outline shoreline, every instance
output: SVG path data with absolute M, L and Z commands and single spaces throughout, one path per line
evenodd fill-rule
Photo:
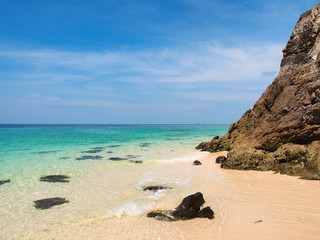
M 151 218 L 147 218 L 145 213 L 140 216 L 115 218 L 100 217 L 76 222 L 63 222 L 49 226 L 41 232 L 35 232 L 23 239 L 140 239 L 250 239 L 293 239 L 316 240 L 320 234 L 320 182 L 303 180 L 293 177 L 267 172 L 231 170 L 222 169 L 215 162 L 215 157 L 227 154 L 223 153 L 210 153 L 206 156 L 198 159 L 202 162 L 202 166 L 192 166 L 199 176 L 191 181 L 190 192 L 196 185 L 203 194 L 206 202 L 203 206 L 210 206 L 215 213 L 215 219 L 196 219 L 173 222 L 164 222 Z M 178 166 L 185 170 L 189 169 L 193 161 L 166 164 L 168 169 L 173 170 Z M 181 199 L 167 204 L 158 209 L 173 209 L 183 200 Z M 209 170 L 212 174 L 208 175 Z

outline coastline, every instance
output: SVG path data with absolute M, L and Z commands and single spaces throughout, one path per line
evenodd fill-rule
M 21 239 L 247 239 L 297 239 L 316 240 L 320 234 L 320 185 L 319 181 L 309 181 L 270 172 L 228 170 L 222 169 L 215 162 L 215 157 L 227 154 L 223 153 L 211 153 L 204 157 L 197 159 L 202 162 L 202 166 L 192 166 L 193 170 L 198 173 L 196 178 L 192 180 L 189 191 L 195 193 L 195 187 L 204 194 L 205 206 L 210 206 L 215 213 L 215 219 L 211 220 L 205 219 L 197 219 L 173 222 L 162 222 L 151 218 L 147 218 L 145 213 L 140 216 L 131 217 L 127 216 L 119 218 L 115 217 L 111 218 L 102 217 L 79 221 L 67 221 L 49 225 L 40 232 L 34 232 Z M 166 170 L 174 170 L 178 167 L 185 170 L 189 169 L 193 161 L 166 163 Z M 181 202 L 182 198 L 168 204 L 158 209 L 173 209 Z M 209 170 L 212 174 L 208 175 Z

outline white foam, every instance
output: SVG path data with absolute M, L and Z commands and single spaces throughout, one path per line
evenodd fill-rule
M 148 202 L 130 201 L 132 202 L 128 202 L 121 206 L 115 209 L 108 211 L 107 214 L 108 217 L 117 217 L 119 218 L 125 215 L 130 216 L 138 216 L 149 210 L 153 209 L 155 207 L 155 203 L 153 202 Z
M 209 155 L 209 152 L 194 152 L 194 153 L 186 155 L 187 156 L 179 157 L 175 157 L 170 159 L 160 160 L 156 160 L 159 162 L 183 162 L 195 160 L 199 158 L 201 158 L 205 157 Z
M 166 195 L 167 191 L 166 189 L 162 189 L 164 190 L 159 190 L 155 192 L 149 191 L 144 192 L 145 195 L 143 196 L 138 197 L 132 201 L 126 203 L 118 207 L 107 212 L 107 216 L 110 217 L 117 217 L 119 218 L 126 215 L 129 216 L 137 216 L 141 215 L 147 211 L 151 210 L 160 206 L 159 200 L 160 200 Z

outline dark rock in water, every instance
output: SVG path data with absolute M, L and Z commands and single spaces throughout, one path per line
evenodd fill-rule
M 62 150 L 54 150 L 52 151 L 40 151 L 34 152 L 32 153 L 39 154 L 47 154 L 59 152 Z
M 203 205 L 205 201 L 204 201 L 202 193 L 198 192 L 197 193 L 190 195 L 183 199 L 179 206 L 174 210 L 158 210 L 147 213 L 147 217 L 152 217 L 158 220 L 163 221 L 168 221 L 187 220 L 192 219 L 197 217 L 213 219 L 214 218 L 214 214 L 212 210 L 208 207 L 205 208 L 200 211 L 201 206 Z
M 108 154 L 109 152 L 109 154 L 114 152 L 112 151 L 107 151 Z
M 126 157 L 131 158 L 137 158 L 141 156 L 142 155 L 126 155 Z
M 93 150 L 104 150 L 106 148 L 104 147 L 94 147 Z
M 48 209 L 56 205 L 60 205 L 65 203 L 69 203 L 69 201 L 64 198 L 54 197 L 56 198 L 51 198 L 43 199 L 35 201 L 34 202 L 34 207 L 38 209 Z
M 141 160 L 129 160 L 129 162 L 139 164 L 139 163 L 143 163 L 143 161 Z
M 138 146 L 142 147 L 150 147 L 151 143 L 143 143 Z
M 148 218 L 154 218 L 160 221 L 175 221 L 174 216 L 171 215 L 172 211 L 168 210 L 154 210 L 156 211 L 149 212 L 147 215 Z
M 218 156 L 216 159 L 216 163 L 220 164 L 224 163 L 227 159 L 225 156 Z
M 66 159 L 70 159 L 70 157 L 60 157 L 59 159 L 65 160 Z
M 198 214 L 198 216 L 199 218 L 203 218 L 214 219 L 214 213 L 210 207 L 204 207 L 206 208 L 201 209 Z
M 206 151 L 214 152 L 221 151 L 229 151 L 226 161 L 220 167 L 230 169 L 268 171 L 270 170 L 284 174 L 300 176 L 302 178 L 320 180 L 320 56 L 319 52 L 320 46 L 320 33 L 319 29 L 320 15 L 320 3 L 315 6 L 301 15 L 283 52 L 279 73 L 251 109 L 247 110 L 237 122 L 230 125 L 228 133 L 219 139 L 213 139 L 209 142 L 201 142 L 197 148 Z
M 203 199 L 203 194 L 199 192 L 196 193 L 191 195 L 190 195 L 184 198 L 180 204 L 172 213 L 172 214 L 176 220 L 185 220 L 195 218 L 197 217 L 200 210 L 200 208 L 205 202 L 204 197 Z
M 95 149 L 93 150 L 83 151 L 80 153 L 98 153 L 103 151 L 99 149 Z
M 156 191 L 164 189 L 173 189 L 170 187 L 164 186 L 160 186 L 161 185 L 157 186 L 148 186 L 143 188 L 143 191 Z
M 122 147 L 120 146 L 122 145 L 110 145 L 107 147 L 112 148 Z
M 128 158 L 114 157 L 110 157 L 109 160 L 113 161 L 117 161 L 128 160 Z
M 193 165 L 202 165 L 202 164 L 199 160 L 195 160 L 193 163 Z
M 70 178 L 69 176 L 61 175 L 46 175 L 48 176 L 44 176 L 40 178 L 40 181 L 47 182 L 55 183 L 60 182 L 69 182 L 69 178 Z
M 10 183 L 12 181 L 9 179 L 5 180 L 0 180 L 0 185 L 7 183 Z
M 104 157 L 102 157 L 98 155 L 93 156 L 89 155 L 84 155 L 86 156 L 83 156 L 75 159 L 78 160 L 99 160 L 103 158 Z

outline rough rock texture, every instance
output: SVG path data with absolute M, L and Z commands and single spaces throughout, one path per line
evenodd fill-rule
M 283 50 L 283 58 L 281 62 L 281 68 L 278 75 L 254 105 L 253 108 L 244 113 L 240 120 L 230 126 L 228 133 L 220 139 L 215 138 L 210 142 L 203 142 L 197 148 L 206 151 L 215 152 L 224 150 L 229 151 L 227 161 L 223 162 L 221 167 L 225 168 L 251 170 L 271 170 L 290 175 L 297 175 L 303 178 L 320 180 L 320 86 L 320 3 L 312 9 L 303 13 L 298 21 L 286 46 Z
M 218 156 L 216 159 L 216 163 L 221 164 L 227 160 L 228 159 L 224 156 Z
M 214 212 L 212 211 L 210 207 L 202 208 L 204 209 L 200 210 L 201 206 L 205 203 L 202 192 L 198 192 L 196 193 L 188 196 L 183 199 L 179 206 L 174 209 L 176 210 L 156 210 L 148 213 L 146 217 L 154 218 L 161 221 L 168 221 L 187 220 L 199 217 L 202 218 L 206 218 L 213 219 L 214 217 Z
M 202 164 L 199 160 L 195 160 L 193 163 L 193 165 L 202 165 Z

